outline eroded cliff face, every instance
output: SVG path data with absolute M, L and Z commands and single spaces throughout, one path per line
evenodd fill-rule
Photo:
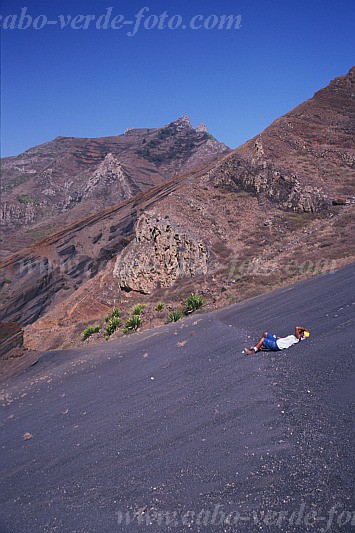
M 18 349 L 20 354 L 23 347 L 23 331 L 18 323 L 14 322 L 8 323 L 0 322 L 0 358 L 10 352 L 14 354 L 14 350 Z
M 232 152 L 214 159 L 224 147 L 211 138 L 202 126 L 194 130 L 186 117 L 157 130 L 130 130 L 122 137 L 91 140 L 60 139 L 50 144 L 51 156 L 40 157 L 41 150 L 48 151 L 48 146 L 38 147 L 20 158 L 24 160 L 23 167 L 2 186 L 27 213 L 24 220 L 53 196 L 62 211 L 80 189 L 80 209 L 89 209 L 90 215 L 77 219 L 74 208 L 65 210 L 65 227 L 27 248 L 23 240 L 31 229 L 21 232 L 21 251 L 6 258 L 0 265 L 0 321 L 15 322 L 26 328 L 25 347 L 40 349 L 80 345 L 83 328 L 117 305 L 128 317 L 133 304 L 145 302 L 150 309 L 144 328 L 155 321 L 155 305 L 162 300 L 169 310 L 178 307 L 188 293 L 199 292 L 206 298 L 206 310 L 228 304 L 345 264 L 355 258 L 353 233 L 355 188 L 354 181 L 354 97 L 355 70 L 336 80 L 310 100 L 276 121 L 260 134 Z M 31 172 L 46 172 L 46 178 L 37 182 L 40 186 L 21 190 L 17 184 Z M 66 173 L 51 172 L 53 158 L 61 162 Z M 149 189 L 122 202 L 123 197 L 131 196 L 134 185 Z M 13 238 L 8 227 L 0 248 L 8 247 Z M 34 169 L 25 164 L 29 156 L 39 166 Z M 19 158 L 5 164 L 20 167 Z M 168 181 L 160 181 L 174 171 L 176 176 Z M 13 213 L 17 228 L 23 222 Z M 196 170 L 178 174 L 188 167 Z M 41 209 L 41 218 L 46 220 L 46 212 Z M 37 221 L 33 229 L 41 229 Z M 156 179 L 161 183 L 152 187 Z M 73 168 L 79 171 L 74 177 Z
M 49 142 L 32 148 L 17 156 L 1 159 L 1 196 L 0 223 L 6 230 L 8 238 L 2 241 L 0 252 L 2 258 L 59 230 L 64 226 L 91 215 L 95 211 L 109 207 L 165 182 L 181 172 L 189 172 L 231 150 L 223 144 L 211 139 L 207 131 L 195 130 L 187 117 L 183 116 L 174 122 L 159 128 L 130 129 L 122 135 L 89 139 L 85 138 L 59 137 Z
M 27 226 L 31 224 L 37 220 L 38 216 L 38 209 L 34 204 L 30 203 L 20 203 L 18 200 L 16 203 L 6 202 L 6 201 L 0 204 L 0 220 L 1 226 L 11 226 L 9 225 Z
M 59 213 L 64 213 L 83 201 L 93 199 L 98 206 L 110 204 L 109 200 L 114 190 L 114 198 L 116 202 L 130 198 L 141 191 L 133 179 L 128 176 L 120 161 L 110 152 L 92 174 L 88 176 L 87 181 L 77 186 L 74 180 L 68 180 L 61 184 L 56 183 L 52 181 L 52 173 L 46 170 L 46 180 L 42 183 L 43 189 L 30 194 L 20 194 L 15 197 L 11 197 L 1 203 L 0 210 L 0 219 L 1 225 L 7 228 L 29 226 L 45 217 L 50 217 Z M 73 190 L 76 186 L 77 190 Z
M 124 290 L 131 290 L 147 294 L 151 293 L 157 287 L 170 287 L 178 278 L 191 277 L 200 274 L 206 274 L 208 266 L 208 249 L 204 242 L 184 228 L 171 221 L 168 215 L 164 217 L 154 212 L 148 212 L 142 214 L 137 222 L 135 233 L 135 238 L 118 257 L 114 269 L 114 275 L 118 278 L 119 286 Z
M 249 158 L 240 157 L 238 153 L 226 159 L 220 166 L 211 173 L 214 185 L 217 187 L 222 187 L 231 190 L 245 190 L 256 194 L 260 199 L 265 198 L 273 202 L 283 209 L 287 209 L 299 212 L 313 213 L 318 212 L 330 206 L 331 200 L 321 187 L 306 185 L 301 177 L 296 174 L 275 168 L 270 162 L 257 155 L 249 159 Z M 260 146 L 256 141 L 255 146 L 255 151 L 260 150 Z
M 316 92 L 314 96 L 275 121 L 256 137 L 247 142 L 219 161 L 211 175 L 215 185 L 232 190 L 244 189 L 272 202 L 280 208 L 302 213 L 318 212 L 325 211 L 341 197 L 351 202 L 355 194 L 354 169 L 355 153 L 354 149 L 355 119 L 355 67 L 348 74 L 335 79 L 327 87 Z
M 130 198 L 139 192 L 139 189 L 133 180 L 129 178 L 124 170 L 120 161 L 110 152 L 88 180 L 83 193 L 83 198 L 88 198 L 96 195 L 107 195 L 107 191 L 114 185 L 116 194 L 124 200 Z

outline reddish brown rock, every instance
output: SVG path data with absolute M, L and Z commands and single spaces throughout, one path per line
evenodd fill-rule
M 117 304 L 128 317 L 131 306 L 141 299 L 150 306 L 151 319 L 145 320 L 143 326 L 156 325 L 155 304 L 163 300 L 167 310 L 179 306 L 189 293 L 198 292 L 204 295 L 207 309 L 213 309 L 335 268 L 355 259 L 355 248 L 352 228 L 354 224 L 354 149 L 354 69 L 347 75 L 335 80 L 311 99 L 276 121 L 258 136 L 233 152 L 162 183 L 121 203 L 96 212 L 65 227 L 51 236 L 8 258 L 0 264 L 0 319 L 17 321 L 26 326 L 25 345 L 34 349 L 64 347 L 82 343 L 81 332 L 93 320 L 102 318 L 106 311 Z M 165 129 L 158 144 L 150 144 L 140 157 L 159 158 L 163 152 L 167 155 L 176 131 L 184 133 L 184 139 L 193 134 L 191 126 L 184 117 L 174 126 Z M 127 185 L 125 164 L 114 154 L 97 162 L 93 151 L 90 156 L 105 169 L 103 180 L 122 181 L 121 193 Z M 136 224 L 152 214 L 159 217 L 159 223 L 153 219 L 143 228 Z M 170 220 L 172 233 L 160 238 L 167 228 L 160 220 Z M 181 159 L 172 157 L 169 168 L 181 168 Z M 116 260 L 124 276 L 113 276 Z M 138 132 L 131 129 L 125 136 L 133 141 Z M 199 242 L 207 254 L 196 254 Z M 149 294 L 143 294 L 145 281 L 149 281 Z M 201 147 L 200 156 L 208 147 L 209 139 Z M 87 153 L 82 164 L 91 165 Z M 193 161 L 197 151 L 185 161 Z M 351 200 L 337 205 L 342 198 Z M 178 264 L 182 276 L 176 276 Z M 192 275 L 187 275 L 190 263 Z M 97 173 L 92 179 L 96 183 Z
M 23 331 L 19 323 L 15 322 L 0 322 L 0 358 L 12 350 L 23 347 Z

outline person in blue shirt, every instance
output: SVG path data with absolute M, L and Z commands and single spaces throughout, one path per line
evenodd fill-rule
M 257 352 L 262 349 L 272 351 L 277 351 L 285 349 L 309 337 L 310 335 L 309 331 L 305 327 L 296 326 L 295 330 L 295 334 L 288 335 L 287 337 L 278 337 L 265 331 L 264 330 L 263 335 L 256 345 L 248 349 L 248 347 L 244 350 L 246 354 L 251 355 Z

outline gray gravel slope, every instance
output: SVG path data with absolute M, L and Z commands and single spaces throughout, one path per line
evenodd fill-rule
M 52 532 L 176 531 L 350 531 L 353 487 L 352 437 L 354 389 L 353 385 L 354 269 L 352 265 L 333 273 L 235 305 L 215 313 L 192 316 L 182 322 L 84 350 L 48 352 L 34 366 L 5 384 L 1 393 L 0 436 L 0 533 Z M 295 325 L 306 325 L 312 333 L 308 340 L 283 352 L 244 356 L 241 349 L 258 338 L 264 329 L 282 336 L 292 332 Z M 28 440 L 22 438 L 26 431 L 32 435 Z

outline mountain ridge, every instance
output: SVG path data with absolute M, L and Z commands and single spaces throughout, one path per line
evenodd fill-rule
M 10 238 L 2 242 L 2 256 L 33 242 L 42 236 L 52 233 L 62 225 L 81 218 L 95 210 L 113 205 L 161 183 L 177 174 L 197 167 L 231 149 L 211 138 L 207 132 L 195 130 L 185 115 L 173 122 L 160 128 L 130 129 L 121 135 L 113 137 L 87 138 L 60 137 L 32 148 L 19 155 L 1 160 L 1 194 L 1 223 Z
M 239 187 L 252 191 L 261 197 L 276 202 L 284 208 L 308 212 L 316 212 L 328 208 L 339 196 L 351 199 L 355 196 L 354 170 L 355 164 L 354 138 L 355 134 L 355 69 L 353 66 L 347 75 L 341 76 L 331 81 L 328 86 L 316 92 L 312 98 L 300 104 L 292 110 L 276 120 L 259 134 L 228 154 L 216 168 L 216 185 L 228 188 Z M 341 173 L 342 182 L 335 178 Z
M 25 328 L 25 345 L 33 349 L 80 346 L 83 328 L 100 320 L 114 306 L 119 306 L 127 317 L 133 304 L 144 302 L 147 307 L 144 328 L 157 325 L 165 318 L 154 311 L 158 302 L 165 301 L 167 312 L 180 306 L 189 293 L 199 292 L 205 297 L 206 309 L 214 309 L 352 262 L 355 258 L 354 238 L 351 230 L 354 219 L 352 140 L 355 134 L 352 126 L 354 74 L 354 68 L 349 74 L 331 82 L 327 88 L 317 91 L 316 96 L 278 119 L 257 136 L 235 150 L 214 158 L 205 163 L 118 204 L 83 218 L 27 250 L 8 257 L 0 264 L 2 305 L 0 309 L 0 319 L 20 320 Z M 162 134 L 163 141 L 171 136 L 170 129 L 191 130 L 188 119 L 183 118 Z M 124 163 L 118 167 L 114 159 L 112 169 L 119 177 L 125 170 Z M 152 157 L 159 155 L 154 144 L 148 148 Z M 103 333 L 94 335 L 90 342 L 103 340 Z M 21 263 L 35 266 L 28 273 Z M 331 195 L 325 190 L 331 186 Z M 133 129 L 127 135 L 135 135 Z M 326 150 L 324 157 L 318 156 Z

